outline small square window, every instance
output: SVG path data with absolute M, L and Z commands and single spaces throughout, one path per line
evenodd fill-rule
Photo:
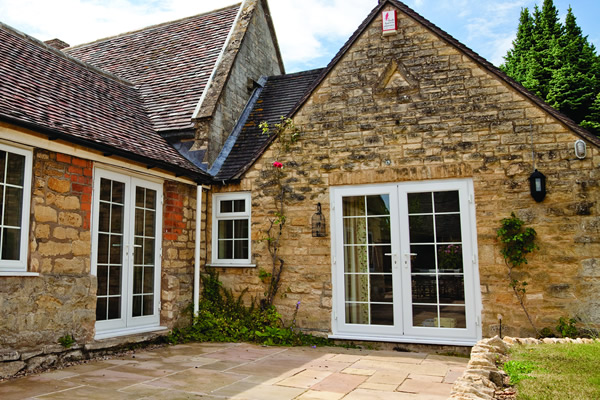
M 213 207 L 214 213 L 213 217 L 212 248 L 212 254 L 213 264 L 218 265 L 250 265 L 250 193 L 229 193 L 227 194 L 216 194 L 213 198 Z

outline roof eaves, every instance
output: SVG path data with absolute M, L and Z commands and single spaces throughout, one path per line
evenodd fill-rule
M 72 63 L 74 63 L 95 74 L 103 76 L 109 79 L 124 85 L 134 87 L 135 84 L 127 80 L 117 76 L 71 56 L 47 44 L 16 29 L 10 26 L 0 22 L 0 29 L 7 31 L 12 34 L 20 37 L 20 38 L 53 54 Z
M 59 139 L 71 143 L 82 146 L 108 154 L 118 156 L 133 161 L 139 162 L 153 167 L 157 167 L 176 174 L 176 176 L 186 176 L 198 183 L 209 184 L 213 182 L 212 177 L 200 170 L 197 171 L 163 161 L 132 153 L 115 146 L 106 145 L 95 141 L 66 134 L 60 131 L 48 128 L 32 123 L 23 121 L 15 118 L 0 114 L 0 120 L 29 130 L 44 134 L 53 141 Z

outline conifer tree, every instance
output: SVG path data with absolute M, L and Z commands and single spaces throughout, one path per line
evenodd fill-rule
M 541 10 L 536 4 L 532 15 L 526 7 L 522 10 L 516 39 L 505 57 L 505 63 L 499 67 L 511 77 L 555 108 L 568 116 L 576 122 L 600 135 L 600 98 L 600 58 L 596 53 L 596 49 L 588 40 L 577 23 L 572 8 L 569 8 L 564 25 L 559 21 L 557 9 L 551 0 L 544 0 Z M 593 106 L 599 111 L 593 111 Z
M 594 102 L 590 108 L 590 113 L 586 116 L 585 120 L 581 124 L 581 126 L 589 130 L 594 133 L 598 136 L 600 136 L 600 95 L 599 93 Z

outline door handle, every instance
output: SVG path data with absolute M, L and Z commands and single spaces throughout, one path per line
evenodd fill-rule
M 404 253 L 404 268 L 407 269 L 409 268 L 409 262 L 412 256 L 416 256 L 419 254 L 415 253 Z
M 397 268 L 398 263 L 397 262 L 397 254 L 395 253 L 384 253 L 385 256 L 391 256 L 392 258 L 392 263 L 394 268 Z

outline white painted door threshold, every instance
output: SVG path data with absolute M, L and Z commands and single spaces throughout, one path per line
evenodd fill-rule
M 394 336 L 373 336 L 361 334 L 362 335 L 342 334 L 333 334 L 328 336 L 329 339 L 349 340 L 358 341 L 390 342 L 397 343 L 407 343 L 420 344 L 441 345 L 468 346 L 474 346 L 477 342 L 476 338 L 472 340 L 462 339 L 456 339 L 454 340 L 446 338 L 432 338 L 416 337 L 404 336 L 400 337 Z
M 124 329 L 119 329 L 103 331 L 97 332 L 93 340 L 98 340 L 117 337 L 123 336 L 132 335 L 143 333 L 155 332 L 156 331 L 167 330 L 168 328 L 164 326 L 143 326 L 130 329 L 132 328 Z

